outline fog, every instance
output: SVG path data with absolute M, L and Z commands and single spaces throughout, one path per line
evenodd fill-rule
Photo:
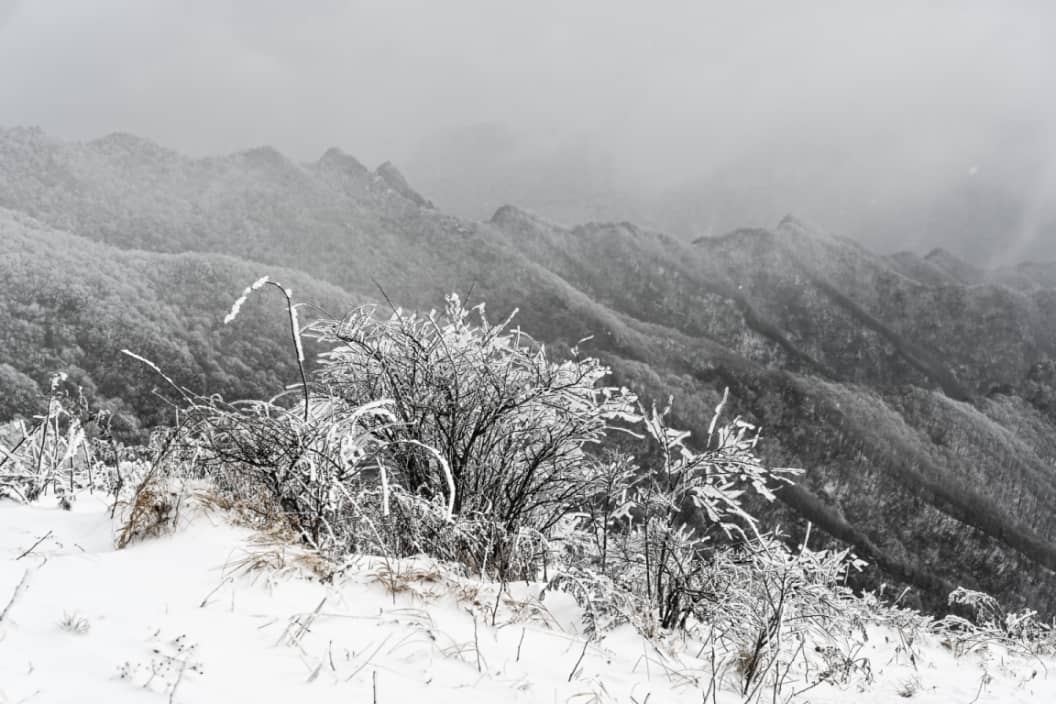
M 89 139 L 114 131 L 132 132 L 196 156 L 271 144 L 300 160 L 312 160 L 335 144 L 370 164 L 393 159 L 422 191 L 444 208 L 479 218 L 504 202 L 519 203 L 558 220 L 631 219 L 689 237 L 744 226 L 770 225 L 787 211 L 884 252 L 942 246 L 978 263 L 1006 263 L 1029 257 L 1056 258 L 1056 97 L 1049 77 L 1056 67 L 1056 4 L 1045 2 L 928 2 L 924 0 L 773 2 L 578 0 L 404 0 L 279 2 L 275 0 L 0 0 L 0 125 L 37 125 L 63 139 Z

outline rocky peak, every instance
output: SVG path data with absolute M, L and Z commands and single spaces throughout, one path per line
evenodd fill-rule
M 400 171 L 390 161 L 386 161 L 377 168 L 375 173 L 386 185 L 409 201 L 420 207 L 433 209 L 434 205 L 413 189 Z
M 844 249 L 850 248 L 865 255 L 866 250 L 855 240 L 832 233 L 819 226 L 810 223 L 789 213 L 780 220 L 774 231 L 785 237 L 797 238 L 815 243 L 820 243 Z
M 802 220 L 791 214 L 786 214 L 779 222 L 776 229 L 780 231 L 789 231 L 804 234 L 813 234 L 817 232 L 817 228 L 811 226 Z
M 283 168 L 292 165 L 290 160 L 273 147 L 265 145 L 257 147 L 239 153 L 235 156 L 240 158 L 245 162 L 251 165 L 273 168 Z
M 924 258 L 924 260 L 953 277 L 957 282 L 966 285 L 975 285 L 983 282 L 984 276 L 982 271 L 962 260 L 943 248 L 937 248 L 928 253 Z
M 540 226 L 545 226 L 550 227 L 552 225 L 538 216 L 514 205 L 506 204 L 497 209 L 491 218 L 490 223 L 501 227 L 532 228 Z
M 335 147 L 330 147 L 317 162 L 317 166 L 324 169 L 347 173 L 358 176 L 363 176 L 369 174 L 369 170 L 360 162 L 354 157 L 346 153 L 339 148 Z

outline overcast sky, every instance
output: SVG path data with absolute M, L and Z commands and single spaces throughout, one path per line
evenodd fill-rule
M 530 135 L 572 135 L 603 150 L 628 181 L 659 190 L 695 177 L 703 164 L 714 164 L 776 144 L 825 145 L 859 164 L 864 182 L 880 191 L 976 168 L 996 141 L 1023 128 L 1046 165 L 1030 176 L 1034 202 L 1054 194 L 1056 183 L 1050 163 L 1056 162 L 1056 8 L 1054 2 L 886 0 L 745 1 L 505 0 L 0 0 L 0 125 L 35 124 L 63 138 L 85 139 L 116 131 L 134 132 L 190 154 L 226 152 L 269 143 L 299 159 L 314 159 L 336 144 L 368 163 L 408 159 L 429 134 L 470 124 L 497 123 Z

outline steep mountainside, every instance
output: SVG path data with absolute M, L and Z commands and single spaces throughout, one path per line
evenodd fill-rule
M 224 326 L 222 320 L 241 290 L 261 275 L 261 266 L 226 256 L 202 254 L 166 255 L 141 251 L 125 251 L 52 229 L 24 215 L 0 208 L 0 334 L 0 423 L 17 413 L 27 415 L 40 410 L 52 373 L 68 373 L 71 388 L 82 387 L 94 403 L 115 413 L 113 429 L 120 434 L 135 431 L 141 423 L 172 422 L 171 407 L 153 389 L 164 384 L 157 374 L 120 352 L 126 348 L 157 363 L 178 383 L 196 392 L 219 393 L 230 399 L 269 397 L 298 378 L 281 295 L 267 290 L 248 300 L 235 324 Z M 299 272 L 273 268 L 269 272 L 282 284 L 292 287 L 298 299 L 338 314 L 358 300 L 337 287 L 316 281 Z
M 390 163 L 373 172 L 334 149 L 312 164 L 298 165 L 267 148 L 220 158 L 191 160 L 130 136 L 113 136 L 85 144 L 61 143 L 33 130 L 0 131 L 0 204 L 107 246 L 116 273 L 145 262 L 226 262 L 231 274 L 217 305 L 221 310 L 247 281 L 282 266 L 300 269 L 360 297 L 378 294 L 375 282 L 399 305 L 433 307 L 447 290 L 469 292 L 498 315 L 518 306 L 522 326 L 560 348 L 592 334 L 584 348 L 609 360 L 620 381 L 659 399 L 673 393 L 678 423 L 702 431 L 723 386 L 731 386 L 738 412 L 766 427 L 764 454 L 772 463 L 808 469 L 800 485 L 783 493 L 770 518 L 787 527 L 808 518 L 829 537 L 851 542 L 874 566 L 859 578 L 865 583 L 893 582 L 915 586 L 925 604 L 934 605 L 956 584 L 993 591 L 1014 606 L 1025 603 L 1056 614 L 1056 296 L 1054 266 L 1031 265 L 995 272 L 977 271 L 940 250 L 922 258 L 909 252 L 886 258 L 787 218 L 773 230 L 746 230 L 690 243 L 623 223 L 560 227 L 508 205 L 483 224 L 444 215 L 418 194 Z M 42 263 L 22 288 L 50 286 L 62 267 Z M 115 248 L 213 254 L 176 257 L 118 252 Z M 64 309 L 46 297 L 35 314 L 50 320 Z M 138 302 L 146 312 L 172 294 L 164 292 Z M 17 369 L 30 344 L 6 360 Z M 234 255 L 260 264 L 236 263 L 217 254 Z M 89 274 L 70 264 L 72 280 Z M 195 357 L 198 365 L 231 363 Z M 107 295 L 99 285 L 83 297 Z M 0 248 L 11 250 L 6 230 Z

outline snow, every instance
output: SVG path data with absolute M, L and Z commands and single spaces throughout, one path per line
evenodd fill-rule
M 69 512 L 47 503 L 28 506 L 0 502 L 0 613 L 0 683 L 0 703 L 123 702 L 342 702 L 465 704 L 541 702 L 700 703 L 709 681 L 708 664 L 673 638 L 653 643 L 626 627 L 590 642 L 577 632 L 578 611 L 569 597 L 553 593 L 538 601 L 538 585 L 513 585 L 495 610 L 496 587 L 460 577 L 425 560 L 393 562 L 363 557 L 327 583 L 312 574 L 310 554 L 289 546 L 277 545 L 204 509 L 192 509 L 175 535 L 138 542 L 121 551 L 113 549 L 114 525 L 104 498 L 82 494 Z M 868 658 L 875 679 L 869 685 L 858 679 L 841 688 L 825 682 L 793 700 L 814 703 L 902 701 L 903 694 L 917 702 L 1056 702 L 1056 660 L 1015 656 L 996 648 L 957 658 L 932 635 L 919 633 L 914 667 L 894 630 L 873 625 L 858 655 Z M 714 700 L 719 703 L 742 701 L 735 681 L 727 677 Z M 776 701 L 785 701 L 797 687 L 790 686 Z

